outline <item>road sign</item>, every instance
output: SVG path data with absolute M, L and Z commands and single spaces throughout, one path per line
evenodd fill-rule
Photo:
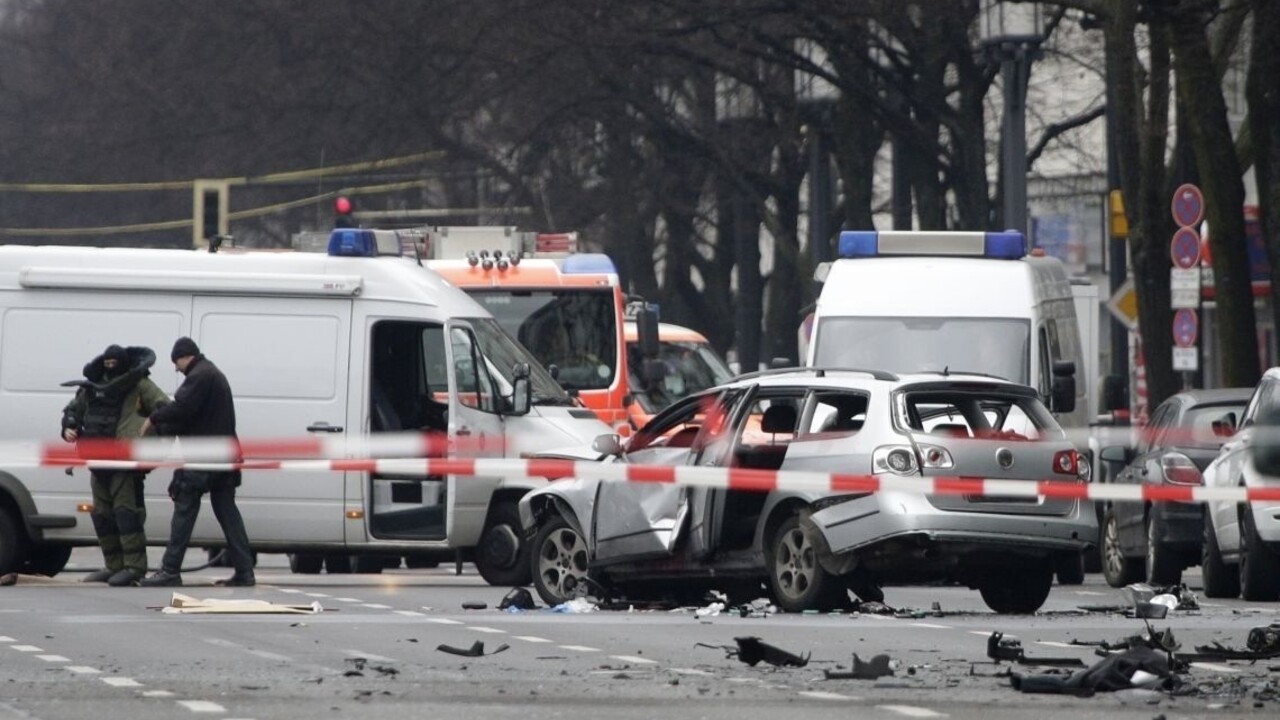
M 1107 302 L 1108 308 L 1114 317 L 1131 330 L 1136 329 L 1138 324 L 1138 312 L 1135 288 L 1132 279 L 1126 279 L 1124 283 L 1120 286 Z
M 1198 337 L 1198 318 L 1195 310 L 1189 309 L 1178 309 L 1175 314 L 1173 320 L 1173 337 L 1176 345 L 1180 347 L 1189 348 L 1194 346 Z
M 1188 183 L 1179 186 L 1174 193 L 1172 203 L 1172 217 L 1182 227 L 1188 227 L 1196 225 L 1204 218 L 1204 200 L 1200 189 L 1196 185 Z
M 1191 227 L 1182 227 L 1175 232 L 1172 239 L 1170 248 L 1172 261 L 1178 268 L 1187 269 L 1195 267 L 1200 261 L 1200 250 L 1201 244 L 1199 234 Z
M 1175 309 L 1184 308 L 1198 308 L 1201 290 L 1200 267 L 1193 267 L 1188 269 L 1170 268 L 1171 307 Z
M 1196 348 L 1192 347 L 1173 347 L 1172 369 L 1176 371 L 1182 371 L 1195 372 L 1198 368 L 1198 353 Z

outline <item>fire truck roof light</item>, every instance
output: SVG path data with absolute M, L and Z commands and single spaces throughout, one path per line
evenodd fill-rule
M 571 255 L 564 260 L 562 272 L 566 274 L 617 274 L 617 269 L 613 262 L 607 255 L 596 253 L 582 253 Z
M 1008 230 L 1001 232 L 966 232 L 944 231 L 929 232 L 889 231 L 845 231 L 840 234 L 838 245 L 838 257 L 843 258 L 861 258 L 883 256 L 954 256 L 983 257 L 997 259 L 1020 259 L 1027 254 L 1025 237 L 1021 232 Z
M 328 248 L 328 255 L 333 256 L 360 257 L 374 257 L 378 255 L 377 240 L 372 230 L 366 229 L 336 229 L 331 232 Z

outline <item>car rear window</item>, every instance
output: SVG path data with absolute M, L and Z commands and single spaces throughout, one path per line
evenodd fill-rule
M 925 391 L 906 391 L 901 393 L 899 402 L 894 404 L 898 425 L 911 430 L 952 437 L 987 438 L 1015 440 L 1034 440 L 1062 436 L 1061 428 L 1040 401 L 1032 397 L 993 389 L 936 390 L 932 389 Z

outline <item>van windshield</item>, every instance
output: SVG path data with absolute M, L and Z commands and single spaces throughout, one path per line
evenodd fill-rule
M 502 394 L 510 395 L 514 386 L 514 366 L 519 363 L 528 363 L 530 370 L 531 403 L 535 405 L 556 405 L 571 406 L 577 404 L 526 349 L 510 337 L 495 320 L 487 318 L 472 318 L 467 320 L 474 329 L 479 347 Z
M 902 373 L 949 370 L 953 372 L 968 371 L 988 374 L 1026 385 L 1029 379 L 1030 321 L 1018 318 L 828 317 L 820 320 L 817 330 L 814 363 L 815 367 L 845 367 L 883 370 Z

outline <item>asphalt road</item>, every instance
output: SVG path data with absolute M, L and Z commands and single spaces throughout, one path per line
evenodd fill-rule
M 1126 689 L 1085 698 L 1022 693 L 1012 688 L 1007 672 L 1043 675 L 1054 668 L 990 662 L 985 651 L 993 630 L 1019 640 L 1030 658 L 1077 657 L 1090 666 L 1101 659 L 1092 647 L 1071 642 L 1116 641 L 1144 631 L 1143 622 L 1112 612 L 1084 612 L 1079 607 L 1124 604 L 1122 595 L 1091 574 L 1084 586 L 1055 588 L 1046 607 L 1035 616 L 997 616 L 986 609 L 977 593 L 960 587 L 888 587 L 886 602 L 912 614 L 699 615 L 693 610 L 605 610 L 576 614 L 539 610 L 508 614 L 495 608 L 508 589 L 485 586 L 472 569 L 393 570 L 379 575 L 291 575 L 282 556 L 262 556 L 255 588 L 219 588 L 211 584 L 230 570 L 210 569 L 185 575 L 185 588 L 111 588 L 78 582 L 95 564 L 95 550 L 77 550 L 67 571 L 50 581 L 0 588 L 0 718 L 111 720 L 165 718 L 494 718 L 710 718 L 917 718 L 1014 719 L 1276 717 L 1280 710 L 1280 661 L 1198 663 L 1184 676 L 1185 694 Z M 1175 611 L 1152 627 L 1171 630 L 1186 652 L 1213 641 L 1243 649 L 1249 629 L 1280 620 L 1280 605 L 1200 599 L 1200 611 Z M 168 614 L 175 590 L 193 598 L 321 606 L 317 614 Z M 752 637 L 809 660 L 805 667 L 749 666 L 731 654 L 738 637 Z M 894 675 L 876 680 L 829 680 L 824 670 L 849 671 L 855 652 L 863 660 L 886 653 L 895 665 Z M 460 657 L 436 649 L 441 644 L 467 649 L 483 642 L 484 657 Z M 486 602 L 484 610 L 463 610 L 463 602 Z

